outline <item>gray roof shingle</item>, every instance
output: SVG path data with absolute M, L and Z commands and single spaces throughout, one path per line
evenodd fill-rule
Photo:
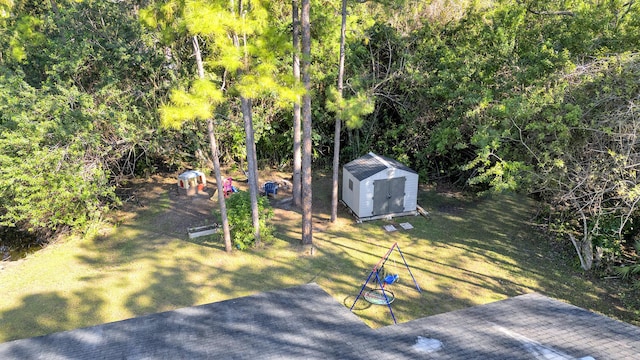
M 636 359 L 640 351 L 640 328 L 535 293 L 376 329 L 369 328 L 344 306 L 336 301 L 314 283 L 286 289 L 262 293 L 246 297 L 139 317 L 122 321 L 0 344 L 0 359 L 160 359 L 316 359 L 320 360 L 381 359 L 555 359 L 559 360 Z

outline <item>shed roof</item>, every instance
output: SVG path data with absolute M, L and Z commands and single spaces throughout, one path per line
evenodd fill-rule
M 361 180 L 365 179 L 375 174 L 388 168 L 394 168 L 418 174 L 414 170 L 396 160 L 382 156 L 369 152 L 369 153 L 350 162 L 344 165 L 344 169 L 350 172 L 356 179 Z

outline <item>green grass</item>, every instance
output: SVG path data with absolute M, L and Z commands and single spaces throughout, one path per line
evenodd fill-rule
M 582 273 L 571 259 L 572 254 L 542 238 L 527 225 L 532 216 L 533 202 L 515 195 L 504 195 L 471 200 L 427 190 L 421 192 L 419 202 L 430 214 L 429 218 L 409 217 L 358 224 L 341 208 L 339 222 L 327 224 L 326 206 L 329 202 L 326 178 L 319 176 L 314 183 L 315 224 L 314 231 L 315 254 L 311 256 L 300 245 L 300 216 L 276 215 L 278 241 L 259 249 L 226 254 L 220 242 L 205 237 L 191 242 L 155 220 L 162 212 L 151 206 L 90 238 L 71 238 L 51 246 L 1 270 L 2 298 L 0 305 L 0 342 L 115 321 L 145 314 L 229 299 L 315 281 L 337 301 L 350 307 L 372 268 L 393 244 L 397 242 L 423 292 L 417 292 L 396 251 L 387 263 L 386 270 L 400 274 L 400 281 L 390 286 L 396 297 L 392 310 L 399 322 L 491 302 L 534 291 L 630 322 L 639 322 L 633 313 L 622 308 L 611 286 L 616 280 L 605 281 Z M 353 312 L 371 327 L 389 326 L 392 322 L 387 307 L 371 305 L 360 299 Z M 382 225 L 409 222 L 415 229 L 386 232 Z M 171 209 L 165 193 L 158 198 L 163 209 Z

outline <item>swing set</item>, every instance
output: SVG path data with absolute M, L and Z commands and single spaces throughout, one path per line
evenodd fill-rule
M 397 322 L 392 310 L 391 304 L 395 299 L 393 292 L 386 287 L 393 284 L 399 280 L 399 274 L 387 274 L 384 267 L 387 261 L 392 254 L 394 250 L 397 250 L 405 266 L 415 285 L 416 290 L 420 293 L 422 292 L 406 261 L 406 260 L 396 241 L 391 247 L 373 268 L 363 285 L 359 293 L 350 309 L 352 311 L 361 296 L 369 303 L 377 305 L 387 305 L 395 325 Z M 376 288 L 366 291 L 365 290 L 370 281 L 375 280 Z

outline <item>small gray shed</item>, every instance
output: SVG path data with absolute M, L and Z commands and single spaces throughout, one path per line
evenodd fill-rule
M 342 195 L 342 201 L 352 212 L 360 220 L 408 215 L 417 215 L 418 173 L 396 160 L 375 154 L 371 152 L 346 164 L 343 168 Z

